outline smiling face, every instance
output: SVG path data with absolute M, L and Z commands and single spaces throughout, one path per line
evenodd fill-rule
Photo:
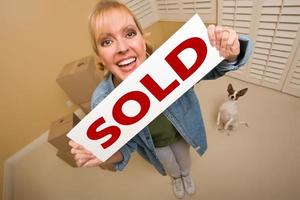
M 117 85 L 123 80 L 139 66 L 146 58 L 146 44 L 144 39 L 140 31 L 131 14 L 127 11 L 122 9 L 113 8 L 106 11 L 98 18 L 97 25 L 99 29 L 96 33 L 96 43 L 97 53 L 101 62 L 105 65 L 106 69 L 110 71 L 113 75 L 113 80 L 115 85 Z

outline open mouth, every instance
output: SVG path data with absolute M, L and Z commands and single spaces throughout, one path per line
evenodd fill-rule
M 118 66 L 122 68 L 125 67 L 129 66 L 134 63 L 135 63 L 137 58 L 136 57 L 132 57 L 121 61 L 117 63 Z

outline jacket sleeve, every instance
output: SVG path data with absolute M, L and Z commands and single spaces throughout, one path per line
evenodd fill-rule
M 122 171 L 126 166 L 128 164 L 131 157 L 131 153 L 135 151 L 137 148 L 137 144 L 132 140 L 131 140 L 123 146 L 119 151 L 121 152 L 123 156 L 123 160 L 120 162 L 114 164 L 115 169 L 118 171 Z
M 123 160 L 117 163 L 114 163 L 114 167 L 117 171 L 121 171 L 125 168 L 128 163 L 130 159 L 131 155 L 132 152 L 136 151 L 137 147 L 137 146 L 136 142 L 132 139 L 124 145 L 119 151 L 121 152 L 123 156 Z M 107 95 L 108 94 L 101 94 L 101 92 L 97 92 L 93 94 L 91 102 L 91 109 L 95 108 Z
M 236 61 L 232 63 L 230 63 L 225 60 L 224 60 L 220 63 L 206 75 L 201 79 L 204 80 L 210 80 L 218 78 L 222 76 L 227 72 L 229 71 L 236 70 L 245 64 L 248 60 L 251 54 L 253 49 L 253 45 L 252 41 L 248 36 L 244 35 L 239 35 L 240 49 L 240 53 Z

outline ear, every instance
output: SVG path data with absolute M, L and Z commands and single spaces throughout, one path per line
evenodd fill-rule
M 243 88 L 245 89 L 240 90 L 237 94 L 238 97 L 242 96 L 247 92 L 248 88 Z
M 151 32 L 146 32 L 148 33 L 145 33 L 142 35 L 145 47 L 146 47 L 146 44 L 150 42 L 149 39 L 148 39 L 151 34 Z
M 229 94 L 234 94 L 234 90 L 230 82 L 227 89 L 227 90 Z
M 103 63 L 101 58 L 100 58 L 98 54 L 97 54 L 93 57 L 95 57 L 96 61 L 97 64 L 102 71 L 104 71 L 105 67 Z
M 104 64 L 103 60 L 99 55 L 98 53 L 97 56 L 97 61 L 100 63 Z

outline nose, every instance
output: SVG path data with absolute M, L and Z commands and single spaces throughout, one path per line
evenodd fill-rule
M 127 41 L 121 40 L 120 40 L 116 43 L 118 43 L 117 47 L 117 51 L 119 54 L 123 54 L 127 52 L 129 49 L 129 45 L 128 47 Z

